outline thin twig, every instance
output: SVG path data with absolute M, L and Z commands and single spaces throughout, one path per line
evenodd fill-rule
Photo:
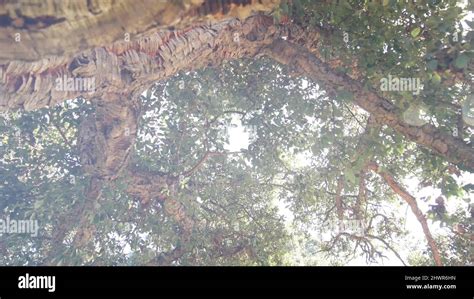
M 53 118 L 53 114 L 49 110 L 50 121 L 57 130 L 62 138 L 71 150 L 73 148 L 72 145 L 67 138 L 59 126 L 55 123 L 54 124 Z

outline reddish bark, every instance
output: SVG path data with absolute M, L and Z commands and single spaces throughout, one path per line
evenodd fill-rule
M 432 253 L 435 262 L 438 267 L 443 265 L 440 252 L 436 243 L 432 235 L 425 217 L 422 212 L 419 208 L 417 204 L 416 199 L 412 196 L 396 181 L 392 175 L 385 171 L 381 171 L 379 167 L 374 161 L 368 164 L 368 168 L 376 173 L 382 177 L 395 193 L 399 195 L 410 207 L 413 213 L 421 225 L 427 241 Z

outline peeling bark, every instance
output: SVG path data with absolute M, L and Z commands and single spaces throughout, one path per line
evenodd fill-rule
M 226 17 L 238 17 L 245 18 L 253 11 L 269 11 L 279 4 L 280 0 L 266 0 L 262 1 L 252 0 L 245 1 L 219 0 L 194 0 L 172 1 L 138 0 L 123 0 L 119 1 L 103 0 L 61 0 L 33 1 L 21 0 L 19 1 L 8 1 L 0 6 L 0 64 L 13 60 L 24 61 L 38 61 L 48 57 L 62 56 L 70 57 L 81 51 L 106 45 L 129 37 L 131 41 L 151 29 L 162 29 L 172 26 L 178 28 L 184 28 L 204 20 L 216 20 Z M 16 34 L 20 34 L 21 41 L 16 41 Z
M 126 190 L 128 194 L 139 200 L 142 206 L 146 206 L 150 205 L 153 200 L 165 201 L 167 197 L 166 193 L 170 188 L 176 181 L 176 178 L 173 178 L 166 175 L 162 175 L 131 169 L 127 173 L 127 181 L 128 185 Z
M 113 180 L 121 174 L 122 170 L 126 168 L 130 154 L 134 144 L 138 128 L 139 108 L 135 101 L 124 96 L 113 94 L 109 94 L 107 98 L 98 102 L 95 113 L 85 118 L 81 123 L 79 130 L 78 146 L 79 146 L 81 158 L 81 163 L 86 175 L 106 180 Z
M 258 14 L 243 21 L 232 19 L 213 24 L 194 27 L 179 31 L 155 31 L 134 42 L 119 42 L 85 51 L 72 58 L 65 57 L 45 58 L 40 61 L 29 63 L 14 61 L 0 66 L 0 90 L 3 96 L 0 100 L 0 110 L 23 108 L 27 110 L 31 110 L 54 105 L 67 99 L 79 96 L 99 98 L 110 93 L 123 94 L 137 94 L 156 82 L 167 78 L 181 71 L 189 71 L 212 65 L 218 65 L 227 60 L 255 56 L 262 47 L 272 42 L 272 35 L 277 29 L 273 26 L 273 18 Z M 58 84 L 58 78 L 73 79 L 91 79 L 95 83 L 92 90 L 86 88 L 70 90 Z
M 178 178 L 168 175 L 151 173 L 134 169 L 130 169 L 127 173 L 127 177 L 128 187 L 125 191 L 141 202 L 142 206 L 147 206 L 155 200 L 157 200 L 163 203 L 165 212 L 177 222 L 181 229 L 181 234 L 183 238 L 188 238 L 190 235 L 195 223 L 194 219 L 189 215 L 184 205 L 173 197 L 177 196 L 175 191 L 179 182 Z

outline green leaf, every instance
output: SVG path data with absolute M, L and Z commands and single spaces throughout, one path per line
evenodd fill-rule
M 280 8 L 283 13 L 284 15 L 285 13 L 285 15 L 289 13 L 289 7 L 287 2 L 285 1 L 281 4 Z
M 354 173 L 352 169 L 351 168 L 347 168 L 349 169 L 346 169 L 345 173 L 344 173 L 346 180 L 353 184 L 356 184 L 356 178 Z
M 433 71 L 437 69 L 438 63 L 438 61 L 436 60 L 432 60 L 427 63 L 427 67 L 429 70 L 433 70 Z
M 342 100 L 345 100 L 349 101 L 353 99 L 353 95 L 352 92 L 346 91 L 347 90 L 343 90 L 338 93 L 338 98 Z
M 438 84 L 440 83 L 442 78 L 441 77 L 437 72 L 434 72 L 432 76 L 432 80 L 434 83 Z
M 421 33 L 421 28 L 417 27 L 415 28 L 411 31 L 411 35 L 414 39 L 415 38 Z
M 34 204 L 34 209 L 36 210 L 40 208 L 41 208 L 41 207 L 43 204 L 44 203 L 43 200 L 36 200 Z
M 469 58 L 466 54 L 460 54 L 456 59 L 454 63 L 454 66 L 458 68 L 466 68 L 468 64 L 470 59 Z
M 275 23 L 280 23 L 281 18 L 281 14 L 280 10 L 275 10 L 273 13 L 273 18 L 275 21 Z
M 352 10 L 352 7 L 348 1 L 343 1 L 342 4 L 344 7 L 350 9 L 348 10 Z

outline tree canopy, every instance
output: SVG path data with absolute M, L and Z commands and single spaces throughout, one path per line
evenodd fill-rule
M 37 42 L 38 51 L 7 51 L 0 56 L 0 219 L 36 220 L 39 225 L 38 236 L 5 232 L 0 237 L 0 265 L 333 265 L 388 263 L 410 265 L 472 265 L 474 168 L 474 100 L 472 85 L 474 62 L 473 4 L 454 1 L 328 1 L 293 0 L 279 1 L 171 1 L 144 15 L 146 0 L 130 10 L 129 17 L 143 20 L 139 23 L 111 19 L 110 15 L 122 16 L 128 10 L 99 5 L 68 12 L 40 28 L 30 28 L 42 15 L 24 3 L 15 17 L 7 5 L 0 10 L 0 44 L 16 43 L 15 32 L 26 37 L 25 44 Z M 70 41 L 45 47 L 38 32 L 57 37 L 65 21 L 87 41 L 72 37 Z M 57 88 L 58 80 L 94 78 L 93 89 Z M 113 27 L 111 36 L 89 39 L 77 17 L 85 14 L 93 33 Z M 123 6 L 134 7 L 133 0 Z

